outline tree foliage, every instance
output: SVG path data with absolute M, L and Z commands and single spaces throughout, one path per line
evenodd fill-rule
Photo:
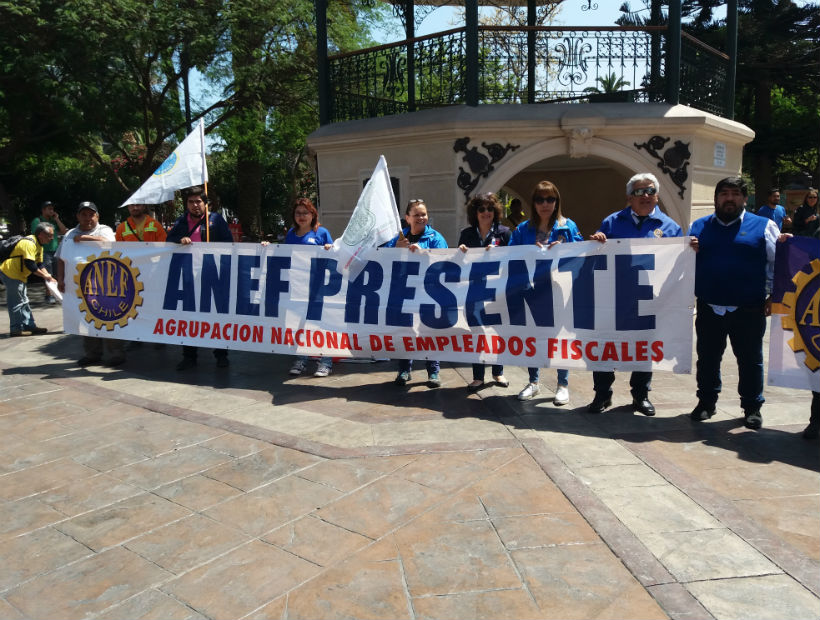
M 820 145 L 820 100 L 817 93 L 820 82 L 820 6 L 815 2 L 795 2 L 791 0 L 738 0 L 738 41 L 735 118 L 755 130 L 755 139 L 746 147 L 744 166 L 757 187 L 767 187 L 773 184 L 786 184 L 791 177 L 811 178 L 815 186 L 819 183 L 818 152 Z M 721 0 L 682 0 L 682 12 L 686 31 L 716 48 L 726 49 L 726 24 L 724 19 L 715 19 L 715 10 L 726 3 Z M 643 25 L 652 22 L 651 14 L 660 15 L 661 23 L 666 23 L 667 0 L 642 0 L 642 6 L 634 10 L 627 1 L 620 8 L 624 14 L 617 22 L 623 25 Z
M 0 0 L 0 19 L 5 31 L 0 40 L 0 209 L 12 212 L 15 203 L 33 205 L 46 197 L 64 204 L 92 198 L 102 203 L 103 219 L 114 219 L 113 208 L 153 172 L 186 133 L 188 122 L 204 116 L 208 133 L 218 135 L 234 162 L 235 210 L 242 213 L 246 230 L 261 233 L 260 205 L 270 192 L 265 184 L 280 176 L 269 172 L 284 162 L 304 161 L 304 155 L 276 151 L 284 142 L 290 150 L 294 141 L 276 138 L 282 125 L 291 134 L 297 126 L 303 146 L 306 135 L 318 125 L 316 110 L 315 27 L 312 1 L 306 0 L 105 0 Z M 88 194 L 59 196 L 50 193 L 53 182 L 34 187 L 24 181 L 32 161 L 50 162 L 61 157 L 73 158 L 92 168 L 98 183 Z M 331 0 L 331 47 L 346 50 L 370 39 L 365 24 L 378 23 L 380 11 L 359 0 Z M 192 72 L 203 75 L 217 96 L 197 102 L 188 85 Z M 289 180 L 275 193 L 289 195 L 298 184 Z M 42 176 L 59 173 L 43 169 Z M 301 166 L 288 165 L 291 174 Z

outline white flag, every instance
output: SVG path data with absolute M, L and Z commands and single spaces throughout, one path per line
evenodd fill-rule
M 334 250 L 340 255 L 339 268 L 341 273 L 347 272 L 354 277 L 363 264 L 365 251 L 378 246 L 395 237 L 401 231 L 401 223 L 385 158 L 382 154 L 372 175 L 364 187 L 350 220 L 342 236 L 335 241 Z
M 208 175 L 205 157 L 204 124 L 201 118 L 198 128 L 186 137 L 173 152 L 154 172 L 133 195 L 128 198 L 120 207 L 132 204 L 159 204 L 172 199 L 176 190 L 207 183 Z

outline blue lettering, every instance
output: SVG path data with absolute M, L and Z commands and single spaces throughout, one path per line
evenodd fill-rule
M 616 255 L 615 260 L 616 310 L 615 322 L 617 330 L 648 330 L 655 329 L 655 315 L 639 316 L 639 300 L 653 300 L 653 286 L 639 283 L 640 272 L 654 270 L 654 254 L 634 254 L 632 255 Z
M 526 260 L 512 260 L 508 262 L 509 275 L 506 288 L 506 296 L 510 325 L 527 325 L 525 302 L 531 313 L 536 326 L 554 326 L 553 298 L 550 273 L 552 260 L 535 260 L 535 271 L 532 281 L 528 272 Z
M 259 279 L 251 277 L 251 271 L 260 267 L 261 257 L 257 255 L 238 255 L 237 280 L 237 290 L 236 313 L 240 315 L 259 316 L 260 312 L 259 303 L 251 302 L 250 299 L 251 291 L 259 291 Z
M 328 258 L 312 258 L 311 262 L 307 312 L 305 317 L 310 320 L 321 320 L 322 316 L 324 297 L 335 295 L 340 291 L 342 283 L 342 276 L 337 270 L 337 260 Z
M 487 314 L 484 308 L 484 302 L 496 300 L 496 289 L 487 287 L 487 277 L 499 274 L 500 262 L 494 261 L 473 263 L 469 276 L 469 284 L 465 304 L 465 314 L 469 326 L 494 325 L 500 324 L 502 319 L 500 313 Z
M 419 263 L 412 261 L 394 261 L 392 265 L 390 288 L 386 311 L 385 324 L 395 326 L 412 326 L 413 315 L 402 311 L 404 301 L 414 299 L 416 291 L 414 287 L 407 287 L 407 280 L 410 275 L 419 275 Z
M 282 271 L 290 270 L 291 260 L 290 256 L 279 257 L 275 256 L 268 256 L 267 261 L 265 295 L 265 317 L 279 317 L 279 311 L 280 293 L 284 293 L 289 291 L 289 281 L 282 278 Z
M 196 312 L 192 254 L 173 253 L 171 257 L 163 304 L 163 310 L 177 310 L 179 302 L 182 301 L 182 311 Z
M 220 266 L 217 270 L 214 254 L 204 254 L 203 258 L 201 274 L 200 311 L 206 313 L 211 312 L 211 299 L 213 299 L 218 314 L 227 314 L 229 310 L 230 287 L 231 255 L 220 255 Z
M 378 315 L 380 304 L 380 299 L 378 291 L 382 284 L 384 276 L 382 267 L 378 262 L 368 261 L 359 275 L 349 282 L 345 306 L 345 323 L 359 323 L 360 319 L 362 302 L 364 301 L 364 324 L 374 325 L 378 323 Z M 367 284 L 363 283 L 367 276 Z
M 458 307 L 457 300 L 450 290 L 441 284 L 441 276 L 444 275 L 444 282 L 460 282 L 461 270 L 457 264 L 450 262 L 442 261 L 431 265 L 425 273 L 424 286 L 426 292 L 441 308 L 441 316 L 436 316 L 436 304 L 420 304 L 419 312 L 421 322 L 428 327 L 439 329 L 452 327 L 456 324 L 458 317 Z
M 571 257 L 560 259 L 558 268 L 559 272 L 572 272 L 573 323 L 575 328 L 582 329 L 595 329 L 595 304 L 594 281 L 594 270 L 607 270 L 606 256 L 597 255 L 582 257 Z

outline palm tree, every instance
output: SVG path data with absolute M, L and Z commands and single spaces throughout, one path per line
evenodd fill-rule
M 614 93 L 621 90 L 625 87 L 630 85 L 630 82 L 625 80 L 621 77 L 618 77 L 614 72 L 609 75 L 599 77 L 595 80 L 600 84 L 600 88 L 596 86 L 587 87 L 583 91 L 596 94 L 605 94 Z

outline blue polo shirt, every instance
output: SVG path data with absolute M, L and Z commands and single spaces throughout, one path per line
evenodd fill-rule
M 602 222 L 598 230 L 605 234 L 607 238 L 648 238 L 681 237 L 683 232 L 680 226 L 671 218 L 664 213 L 656 206 L 639 227 L 632 216 L 631 208 L 627 207 L 606 217 Z

